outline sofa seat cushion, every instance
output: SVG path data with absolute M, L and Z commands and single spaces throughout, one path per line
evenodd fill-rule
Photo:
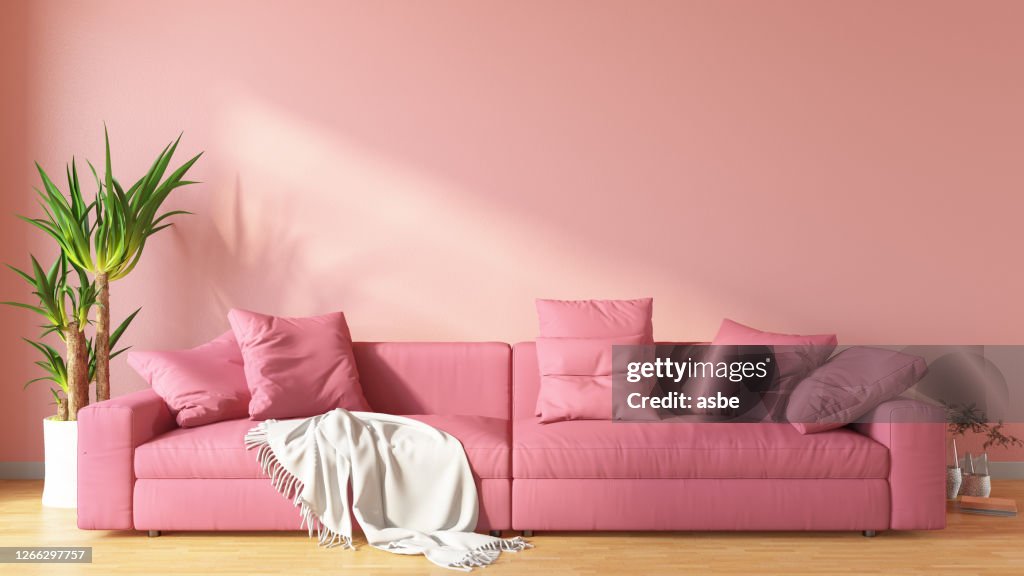
M 462 444 L 473 472 L 478 478 L 499 479 L 511 479 L 511 429 L 509 420 L 477 416 L 417 415 L 411 415 L 407 418 L 414 419 L 444 431 L 456 437 Z
M 162 435 L 136 449 L 134 462 L 136 477 L 149 479 L 264 478 L 257 463 L 255 453 L 244 448 L 244 435 L 258 423 L 248 419 L 238 419 L 192 428 L 178 428 Z M 478 478 L 510 478 L 509 427 L 507 420 L 476 416 L 411 415 L 406 417 L 423 422 L 452 434 L 464 445 L 471 468 Z
M 635 479 L 696 478 L 704 479 L 747 478 L 855 479 L 888 477 L 889 452 L 884 446 L 852 430 L 844 428 L 813 435 L 802 435 L 787 423 L 638 423 L 603 421 L 569 421 L 543 424 L 535 417 L 516 421 L 513 444 L 513 472 L 515 478 L 631 478 Z

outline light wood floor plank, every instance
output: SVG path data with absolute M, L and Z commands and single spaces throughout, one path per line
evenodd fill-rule
M 517 554 L 504 554 L 498 563 L 482 572 L 488 576 L 511 574 L 562 575 L 633 574 L 676 576 L 699 574 L 748 576 L 754 574 L 797 576 L 921 575 L 1024 575 L 1024 516 L 1001 518 L 950 513 L 947 530 L 934 532 L 887 532 L 871 539 L 856 533 L 539 533 L 532 540 L 536 548 Z M 451 575 L 452 571 L 436 568 L 421 557 L 404 557 L 363 547 L 358 552 L 320 549 L 302 533 L 168 533 L 156 539 L 137 532 L 80 531 L 76 528 L 74 511 L 43 508 L 40 504 L 41 483 L 37 481 L 0 481 L 0 546 L 93 546 L 93 565 L 0 565 L 0 574 L 23 575 L 160 575 L 248 575 L 281 574 L 334 575 L 363 574 L 400 575 L 425 574 Z M 994 491 L 996 496 L 1013 497 L 1024 505 L 1024 481 L 996 481 Z

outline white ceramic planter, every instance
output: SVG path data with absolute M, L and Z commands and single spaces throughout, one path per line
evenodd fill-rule
M 60 421 L 44 418 L 43 425 L 44 433 L 45 477 L 42 504 L 49 507 L 64 508 L 77 508 L 77 421 Z

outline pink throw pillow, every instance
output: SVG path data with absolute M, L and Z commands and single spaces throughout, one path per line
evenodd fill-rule
M 541 373 L 542 383 L 538 396 L 538 409 L 543 423 L 565 420 L 605 420 L 614 418 L 613 410 L 618 409 L 619 415 L 631 419 L 650 419 L 654 411 L 633 412 L 624 410 L 624 402 L 632 390 L 642 393 L 651 391 L 652 379 L 646 379 L 637 384 L 629 384 L 624 380 L 625 372 L 613 375 L 613 365 L 625 366 L 627 361 L 653 361 L 654 349 L 640 334 L 628 337 L 602 338 L 537 338 L 538 365 Z M 638 347 L 646 344 L 645 348 L 632 351 L 634 356 L 641 355 L 643 359 L 635 358 L 613 363 L 614 345 Z M 623 388 L 614 390 L 620 396 L 613 399 L 613 379 L 616 375 Z
M 608 337 L 640 335 L 648 342 L 653 342 L 653 298 L 648 298 L 625 300 L 584 300 L 574 301 L 537 299 L 536 303 L 541 337 L 602 338 Z
M 652 298 L 631 300 L 596 300 L 580 301 L 536 300 L 541 335 L 536 341 L 541 380 L 537 403 L 536 413 L 544 423 L 577 419 L 613 419 L 612 353 L 615 345 L 641 346 L 653 344 Z M 638 413 L 630 416 L 645 417 L 651 415 Z M 652 354 L 654 346 L 647 346 Z M 642 386 L 649 386 L 649 382 L 642 382 Z
M 828 360 L 838 343 L 836 335 L 832 334 L 808 335 L 796 335 L 766 332 L 752 328 L 725 318 L 712 344 L 748 346 L 755 345 L 772 346 L 774 350 L 777 379 L 774 389 L 765 394 L 762 400 L 770 418 L 776 421 L 783 421 L 786 401 L 798 383 L 805 377 Z
M 338 408 L 356 411 L 368 411 L 369 407 L 360 385 L 349 330 L 343 313 L 339 312 L 308 318 L 282 318 L 233 308 L 227 316 L 241 348 L 248 387 L 252 395 L 249 410 L 250 417 L 257 420 L 297 418 L 317 415 Z
M 182 427 L 194 427 L 225 420 L 244 418 L 248 415 L 248 405 L 251 397 L 246 382 L 241 351 L 233 333 L 229 331 L 210 342 L 188 350 L 170 351 L 130 351 L 127 357 L 128 364 L 142 377 L 165 402 L 175 415 L 178 425 Z

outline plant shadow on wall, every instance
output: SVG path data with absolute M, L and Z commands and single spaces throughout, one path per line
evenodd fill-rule
M 256 171 L 255 176 L 263 186 L 249 186 L 240 174 L 236 174 L 230 185 L 211 191 L 210 215 L 197 224 L 203 229 L 178 240 L 186 256 L 190 275 L 208 285 L 208 290 L 168 294 L 163 300 L 174 306 L 183 306 L 187 313 L 201 319 L 217 319 L 222 322 L 230 308 L 240 307 L 288 316 L 300 316 L 344 309 L 368 294 L 392 310 L 399 310 L 402 318 L 435 328 L 438 322 L 411 303 L 374 288 L 394 276 L 396 262 L 381 254 L 381 239 L 370 240 L 360 235 L 367 225 L 394 236 L 395 223 L 370 213 L 354 198 L 366 192 L 353 186 L 339 185 L 332 203 L 325 205 L 310 200 L 309 190 L 296 186 L 275 189 Z M 152 289 L 171 290 L 173 286 L 156 286 Z
M 25 340 L 43 357 L 34 363 L 46 373 L 27 382 L 50 382 L 59 420 L 76 421 L 79 410 L 89 404 L 89 385 L 96 383 L 96 401 L 109 400 L 109 361 L 126 349 L 112 350 L 140 310 L 130 313 L 115 330 L 110 329 L 109 282 L 128 276 L 139 262 L 149 237 L 172 225 L 169 219 L 186 211 L 160 212 L 163 202 L 175 189 L 194 183 L 183 178 L 200 155 L 196 155 L 164 178 L 181 137 L 164 147 L 145 175 L 125 190 L 113 173 L 109 139 L 105 131 L 105 171 L 103 177 L 89 164 L 97 188 L 90 202 L 83 195 L 76 160 L 66 168 L 67 192 L 62 192 L 40 165 L 36 165 L 43 187 L 37 190 L 42 217 L 19 217 L 45 233 L 56 243 L 60 253 L 47 271 L 31 254 L 31 273 L 10 265 L 11 270 L 28 284 L 35 299 L 30 303 L 4 302 L 9 305 L 33 311 L 44 319 L 38 338 Z M 66 348 L 63 354 L 45 340 L 50 335 L 58 336 Z M 88 326 L 94 326 L 94 338 L 86 335 Z
M 209 285 L 205 291 L 186 295 L 194 300 L 187 313 L 218 318 L 229 304 L 293 315 L 313 314 L 339 307 L 357 311 L 368 319 L 362 326 L 358 315 L 349 319 L 357 338 L 448 338 L 477 339 L 499 337 L 508 317 L 527 326 L 529 316 L 493 306 L 494 295 L 525 282 L 498 254 L 525 258 L 529 249 L 520 242 L 521 224 L 491 209 L 487 202 L 464 202 L 452 183 L 368 149 L 338 133 L 241 93 L 225 110 L 218 161 L 233 167 L 242 177 L 219 183 L 210 193 L 209 217 L 196 224 L 211 228 L 183 238 L 190 273 Z M 528 313 L 532 295 L 516 302 Z M 476 322 L 458 322 L 459 310 Z M 532 334 L 532 325 L 516 334 Z M 291 269 L 292 274 L 282 274 L 282 265 Z M 167 294 L 170 303 L 182 296 Z
M 196 277 L 210 283 L 209 299 L 192 303 L 191 309 L 199 311 L 200 317 L 223 319 L 230 308 L 245 307 L 259 310 L 282 309 L 286 313 L 300 314 L 322 311 L 338 306 L 338 293 L 344 291 L 344 285 L 316 276 L 304 262 L 307 252 L 294 225 L 295 217 L 291 205 L 286 201 L 270 206 L 243 206 L 244 191 L 241 176 L 236 174 L 233 185 L 218 197 L 220 202 L 204 225 L 201 242 L 192 244 L 181 242 Z

